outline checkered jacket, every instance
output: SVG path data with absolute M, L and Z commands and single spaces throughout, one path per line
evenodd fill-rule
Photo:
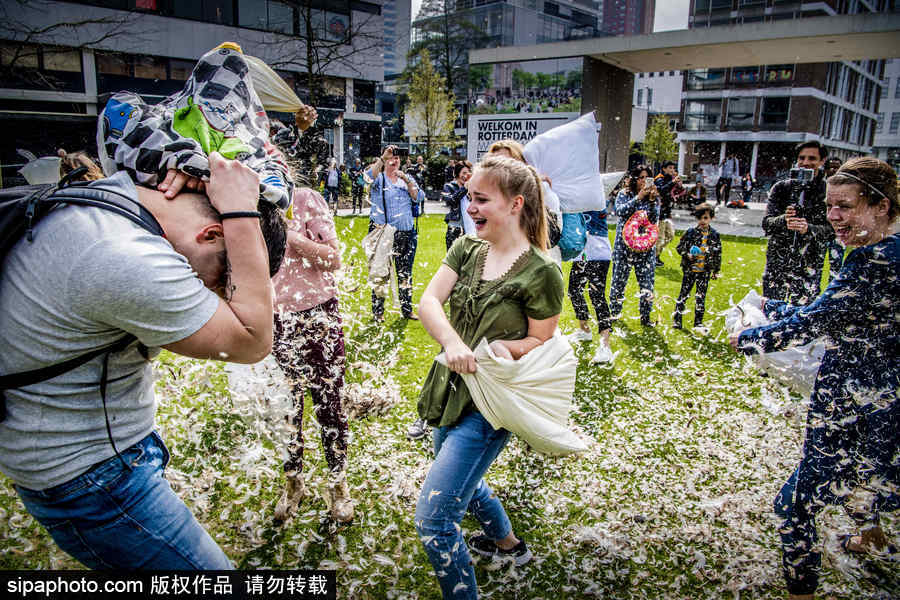
M 135 182 L 153 187 L 165 177 L 167 169 L 175 169 L 208 182 L 209 166 L 206 151 L 198 139 L 183 136 L 172 127 L 177 111 L 195 106 L 200 110 L 210 130 L 243 147 L 235 156 L 260 174 L 260 196 L 285 209 L 289 206 L 293 185 L 283 154 L 269 140 L 269 120 L 254 89 L 248 67 L 240 50 L 219 47 L 204 55 L 198 62 L 182 90 L 155 105 L 148 105 L 138 95 L 128 92 L 118 92 L 110 98 L 98 122 L 97 144 L 104 172 L 108 175 L 121 170 L 127 171 Z M 210 151 L 218 149 L 206 144 Z

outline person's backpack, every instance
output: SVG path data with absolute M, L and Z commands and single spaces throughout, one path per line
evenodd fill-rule
M 561 235 L 561 229 L 554 213 L 545 208 L 545 214 L 548 232 L 549 248 L 556 247 L 559 243 Z
M 87 170 L 83 167 L 72 171 L 57 184 L 30 185 L 0 190 L 0 264 L 16 243 L 24 237 L 30 243 L 39 233 L 35 229 L 40 220 L 61 204 L 91 206 L 116 213 L 130 220 L 156 235 L 163 235 L 163 230 L 153 215 L 135 200 L 112 189 L 106 189 L 99 185 L 88 186 L 91 182 L 70 183 L 71 179 L 79 177 Z M 116 454 L 122 460 L 112 438 L 108 415 L 106 413 L 106 391 L 109 354 L 123 350 L 138 339 L 134 336 L 128 333 L 113 344 L 63 362 L 24 372 L 0 375 L 0 422 L 6 418 L 5 390 L 23 387 L 51 379 L 76 368 L 99 356 L 104 355 L 99 385 L 109 439 Z M 141 352 L 146 356 L 146 348 L 141 346 Z
M 563 224 L 558 246 L 563 260 L 571 260 L 578 256 L 583 250 L 587 240 L 587 229 L 583 213 L 563 213 Z

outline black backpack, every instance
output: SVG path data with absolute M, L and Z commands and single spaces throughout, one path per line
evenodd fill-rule
M 163 230 L 154 216 L 135 200 L 117 191 L 105 188 L 95 182 L 70 182 L 87 170 L 82 167 L 72 171 L 57 184 L 30 185 L 0 190 L 0 264 L 16 243 L 24 237 L 30 243 L 37 234 L 35 228 L 39 221 L 59 205 L 68 204 L 91 206 L 116 213 L 132 221 L 154 234 L 163 235 Z M 109 354 L 122 350 L 138 339 L 127 333 L 123 338 L 110 345 L 60 363 L 25 372 L 0 375 L 0 422 L 6 418 L 5 390 L 19 388 L 51 379 L 76 368 L 99 356 L 104 355 L 99 386 L 105 414 L 108 437 L 116 455 L 125 464 L 113 441 L 106 406 L 106 391 Z M 141 352 L 146 356 L 146 349 L 142 345 Z

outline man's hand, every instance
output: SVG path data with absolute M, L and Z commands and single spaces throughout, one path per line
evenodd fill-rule
M 196 177 L 190 176 L 183 172 L 173 169 L 169 169 L 165 178 L 157 187 L 160 192 L 164 192 L 164 196 L 168 199 L 172 199 L 183 189 L 193 192 L 203 193 L 205 189 L 205 183 L 200 179 Z
M 795 231 L 802 234 L 806 234 L 808 230 L 808 224 L 806 219 L 798 217 L 787 217 L 786 221 L 786 225 L 788 230 Z
M 316 109 L 309 105 L 303 105 L 303 107 L 295 113 L 295 123 L 301 133 L 314 124 L 318 117 Z
M 259 177 L 257 173 L 239 161 L 226 159 L 216 152 L 209 154 L 210 173 L 210 181 L 206 188 L 211 204 L 221 213 L 239 211 L 255 211 L 259 200 Z

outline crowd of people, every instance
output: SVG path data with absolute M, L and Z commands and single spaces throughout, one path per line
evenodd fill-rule
M 82 173 L 84 189 L 124 198 L 139 220 L 75 203 L 44 216 L 33 239 L 18 241 L 4 258 L 0 288 L 0 372 L 11 374 L 42 372 L 43 378 L 4 380 L 5 412 L 0 423 L 0 470 L 13 481 L 23 503 L 61 548 L 91 569 L 231 569 L 233 564 L 163 479 L 170 453 L 156 431 L 151 359 L 161 347 L 184 356 L 253 363 L 272 353 L 291 383 L 296 433 L 287 450 L 284 490 L 275 508 L 276 520 L 288 520 L 308 493 L 303 476 L 304 394 L 309 390 L 330 474 L 327 490 L 330 515 L 341 524 L 354 520 L 354 504 L 347 485 L 348 423 L 340 403 L 345 368 L 344 335 L 334 273 L 342 265 L 333 217 L 343 168 L 331 161 L 322 176 L 326 195 L 298 186 L 291 191 L 287 226 L 275 204 L 260 198 L 260 175 L 250 167 L 211 150 L 204 171 L 167 170 L 158 182 L 136 181 L 130 171 Z M 569 338 L 573 344 L 593 339 L 587 291 L 600 341 L 592 363 L 611 365 L 610 332 L 621 317 L 631 270 L 638 282 L 640 325 L 653 328 L 654 282 L 662 251 L 675 239 L 672 204 L 687 194 L 673 163 L 665 163 L 658 174 L 644 164 L 630 170 L 604 208 L 583 213 L 584 238 L 565 283 L 557 244 L 567 225 L 551 181 L 527 162 L 519 143 L 496 142 L 478 165 L 459 159 L 449 166 L 441 197 L 447 208 L 446 255 L 415 306 L 412 283 L 427 170 L 421 155 L 414 161 L 390 145 L 367 167 L 358 160 L 349 168 L 354 212 L 361 210 L 368 185 L 369 231 L 391 230 L 387 259 L 396 271 L 401 317 L 418 321 L 443 349 L 447 364 L 433 363 L 420 392 L 411 437 L 422 437 L 432 428 L 434 457 L 416 505 L 414 524 L 445 599 L 479 597 L 470 551 L 524 565 L 534 556 L 524 540 L 515 534 L 502 503 L 484 479 L 511 434 L 493 428 L 476 407 L 461 376 L 478 370 L 473 346 L 486 338 L 495 356 L 516 361 L 555 336 L 567 291 L 579 325 Z M 798 146 L 797 167 L 813 171 L 810 181 L 786 180 L 772 187 L 763 226 L 768 242 L 761 308 L 773 323 L 733 333 L 729 344 L 743 354 L 771 352 L 824 336 L 828 343 L 811 398 L 802 460 L 775 500 L 787 588 L 793 599 L 812 598 L 821 562 L 814 516 L 827 504 L 843 505 L 860 529 L 843 540 L 847 552 L 897 554 L 880 527 L 879 514 L 900 509 L 900 402 L 900 320 L 898 314 L 900 247 L 896 174 L 883 162 L 865 156 L 826 168 L 827 149 L 815 141 Z M 688 298 L 695 291 L 694 327 L 702 333 L 707 290 L 722 268 L 723 241 L 711 224 L 717 210 L 697 191 L 692 212 L 697 224 L 681 234 L 677 247 L 683 277 L 671 324 L 680 330 Z M 841 256 L 826 291 L 819 290 L 827 252 Z M 737 159 L 727 158 L 717 198 L 727 198 Z M 466 541 L 459 523 L 468 511 L 483 529 Z M 74 172 L 89 159 L 60 151 L 64 170 Z M 373 291 L 371 306 L 375 323 L 384 321 L 385 298 Z M 606 221 L 611 213 L 618 219 L 611 245 Z M 46 377 L 48 367 L 63 361 L 70 367 Z

